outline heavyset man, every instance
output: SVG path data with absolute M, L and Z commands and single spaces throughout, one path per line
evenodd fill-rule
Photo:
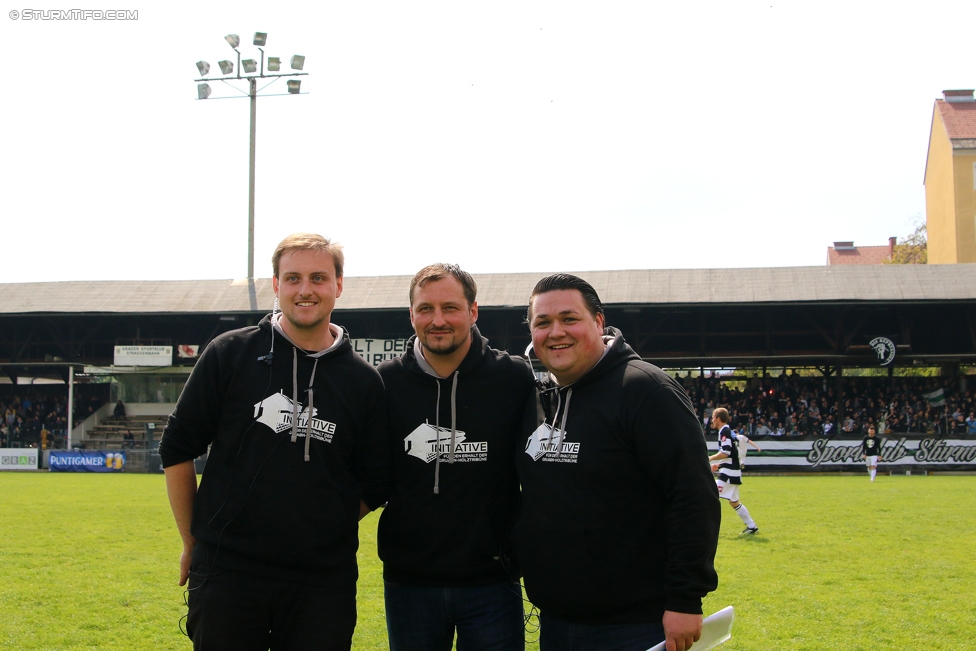
M 386 501 L 391 470 L 381 380 L 377 372 L 352 350 L 348 334 L 330 319 L 342 286 L 342 248 L 319 235 L 300 233 L 284 238 L 273 254 L 273 286 L 279 308 L 256 325 L 225 333 L 210 343 L 193 370 L 165 430 L 160 447 L 169 497 L 183 545 L 180 561 L 180 586 L 189 580 L 187 630 L 196 650 L 349 650 L 356 621 L 358 518 Z M 193 460 L 209 448 L 210 454 L 198 492 Z
M 459 651 L 521 651 L 524 647 L 522 599 L 517 565 L 510 558 L 510 533 L 518 512 L 519 488 L 515 470 L 516 445 L 536 426 L 535 378 L 526 364 L 490 347 L 475 325 L 478 316 L 477 287 L 471 276 L 454 265 L 434 264 L 419 271 L 409 285 L 410 319 L 415 332 L 403 356 L 383 363 L 379 368 L 386 387 L 395 471 L 395 487 L 378 525 L 378 552 L 384 564 L 386 616 L 391 651 L 451 651 L 456 630 Z
M 668 651 L 686 651 L 702 634 L 701 598 L 717 587 L 714 559 L 721 516 L 715 485 L 706 462 L 707 450 L 701 426 L 685 391 L 663 371 L 641 360 L 616 329 L 606 327 L 601 301 L 591 285 L 574 275 L 558 274 L 541 279 L 533 291 L 527 311 L 534 352 L 549 372 L 551 386 L 542 394 L 547 420 L 525 441 L 525 452 L 518 455 L 518 470 L 523 490 L 523 507 L 516 529 L 516 549 L 523 569 L 527 597 L 541 610 L 541 651 L 643 651 L 666 638 Z

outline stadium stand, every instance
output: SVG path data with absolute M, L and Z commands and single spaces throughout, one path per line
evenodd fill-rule
M 728 405 L 751 436 L 838 437 L 859 438 L 866 422 L 884 423 L 885 430 L 973 436 L 976 356 L 976 264 L 945 265 L 834 265 L 818 267 L 735 269 L 655 269 L 577 272 L 595 286 L 603 299 L 608 323 L 619 328 L 640 357 L 667 369 L 682 369 L 683 380 L 701 416 L 714 404 Z M 128 419 L 137 414 L 160 418 L 173 404 L 200 351 L 221 332 L 257 323 L 269 310 L 274 298 L 269 278 L 251 280 L 117 281 L 0 284 L 0 370 L 12 383 L 0 386 L 2 415 L 15 403 L 13 422 L 2 421 L 2 444 L 37 445 L 38 424 L 51 427 L 45 416 L 19 415 L 15 400 L 36 389 L 63 405 L 67 391 L 65 384 L 36 388 L 18 384 L 25 376 L 74 382 L 75 391 L 74 446 L 121 445 L 125 427 L 110 420 L 117 398 L 125 399 Z M 335 318 L 357 342 L 401 343 L 412 333 L 406 314 L 409 276 L 347 277 Z M 530 340 L 524 322 L 527 297 L 543 272 L 474 275 L 479 287 L 479 329 L 495 346 L 521 356 Z M 116 349 L 127 346 L 161 346 L 174 351 L 167 368 L 137 368 L 116 363 Z M 898 355 L 883 369 L 873 342 L 882 337 Z M 132 453 L 150 453 L 142 447 L 145 423 L 132 424 Z M 711 369 L 736 369 L 734 377 L 691 379 L 686 369 L 707 375 Z M 50 431 L 52 445 L 63 444 L 65 424 L 56 422 Z M 943 389 L 944 406 L 924 399 L 938 389 Z M 934 369 L 937 377 L 910 377 L 913 370 Z M 888 375 L 871 378 L 858 376 L 865 368 Z M 784 368 L 801 371 L 769 377 Z
M 41 385 L 28 387 L 13 385 L 0 385 L 0 447 L 60 449 L 65 447 L 67 432 L 67 396 L 63 385 Z M 107 387 L 80 388 L 76 397 L 73 421 L 75 426 L 100 408 L 107 401 L 99 395 L 107 393 Z
M 955 378 L 937 377 L 846 377 L 842 395 L 838 398 L 833 387 L 821 377 L 811 377 L 785 371 L 776 377 L 745 374 L 736 378 L 721 378 L 714 375 L 691 377 L 690 372 L 679 378 L 692 400 L 703 423 L 707 423 L 713 407 L 726 406 L 733 415 L 733 425 L 744 430 L 750 438 L 790 436 L 862 437 L 870 423 L 876 425 L 880 433 L 910 433 L 936 435 L 976 436 L 976 397 L 972 388 Z M 937 397 L 926 398 L 941 391 Z

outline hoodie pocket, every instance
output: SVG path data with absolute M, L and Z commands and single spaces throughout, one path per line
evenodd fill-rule
M 520 519 L 516 540 L 516 551 L 522 570 L 528 599 L 543 611 L 569 618 L 589 618 L 607 609 L 608 603 L 612 603 L 614 592 L 603 573 L 599 570 L 587 541 L 588 537 L 585 527 L 572 523 L 557 523 L 545 518 L 536 518 L 532 520 Z
M 488 515 L 481 509 L 448 508 L 429 505 L 406 507 L 392 500 L 382 514 L 378 527 L 378 552 L 382 561 L 393 571 L 434 579 L 466 580 L 480 576 L 498 567 L 499 542 L 492 529 Z

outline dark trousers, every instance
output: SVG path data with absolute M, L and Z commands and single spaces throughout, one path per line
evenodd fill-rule
M 540 617 L 540 651 L 644 651 L 665 640 L 663 625 L 659 623 L 614 625 L 582 624 L 554 618 L 543 613 Z
M 443 588 L 394 585 L 387 582 L 385 586 L 385 599 L 387 626 L 391 651 L 451 651 L 457 633 L 456 651 L 524 651 L 524 627 L 522 594 L 520 585 L 516 582 L 471 587 Z
M 339 587 L 308 585 L 241 573 L 215 570 L 206 575 L 193 572 L 191 567 L 188 595 L 187 631 L 196 651 L 346 651 L 350 650 L 356 622 L 356 588 L 355 583 Z

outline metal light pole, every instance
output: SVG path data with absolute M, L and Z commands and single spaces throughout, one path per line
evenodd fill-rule
M 248 273 L 247 278 L 250 280 L 254 278 L 254 229 L 255 179 L 256 143 L 256 102 L 257 98 L 256 81 L 252 76 L 249 80 L 250 113 L 249 144 L 249 188 L 248 211 L 248 254 L 247 267 Z
M 266 44 L 267 33 L 258 32 L 254 34 L 253 43 L 261 53 L 260 72 L 257 74 L 257 62 L 252 59 L 241 60 L 241 54 L 239 50 L 240 38 L 235 34 L 226 35 L 225 39 L 237 54 L 237 74 L 234 76 L 234 61 L 222 60 L 218 62 L 223 77 L 207 78 L 211 66 L 205 61 L 198 61 L 196 65 L 202 78 L 196 79 L 199 100 L 209 99 L 212 91 L 208 82 L 221 81 L 248 97 L 250 102 L 249 148 L 248 247 L 247 278 L 251 287 L 251 310 L 256 309 L 255 294 L 253 290 L 254 269 L 255 177 L 256 145 L 256 102 L 259 91 L 283 77 L 305 76 L 309 73 L 297 72 L 281 74 L 265 74 L 265 53 L 262 47 Z M 276 95 L 293 94 L 308 94 L 299 92 L 301 81 L 292 79 L 287 82 L 287 93 L 279 93 Z M 305 56 L 295 55 L 291 57 L 290 66 L 292 70 L 302 71 L 304 63 Z M 274 72 L 280 71 L 280 57 L 268 57 L 268 70 Z M 246 93 L 229 82 L 247 80 L 248 89 Z M 269 83 L 261 89 L 256 88 L 258 79 L 268 79 Z M 247 74 L 242 75 L 242 65 Z M 228 97 L 216 97 L 215 99 L 224 99 Z

